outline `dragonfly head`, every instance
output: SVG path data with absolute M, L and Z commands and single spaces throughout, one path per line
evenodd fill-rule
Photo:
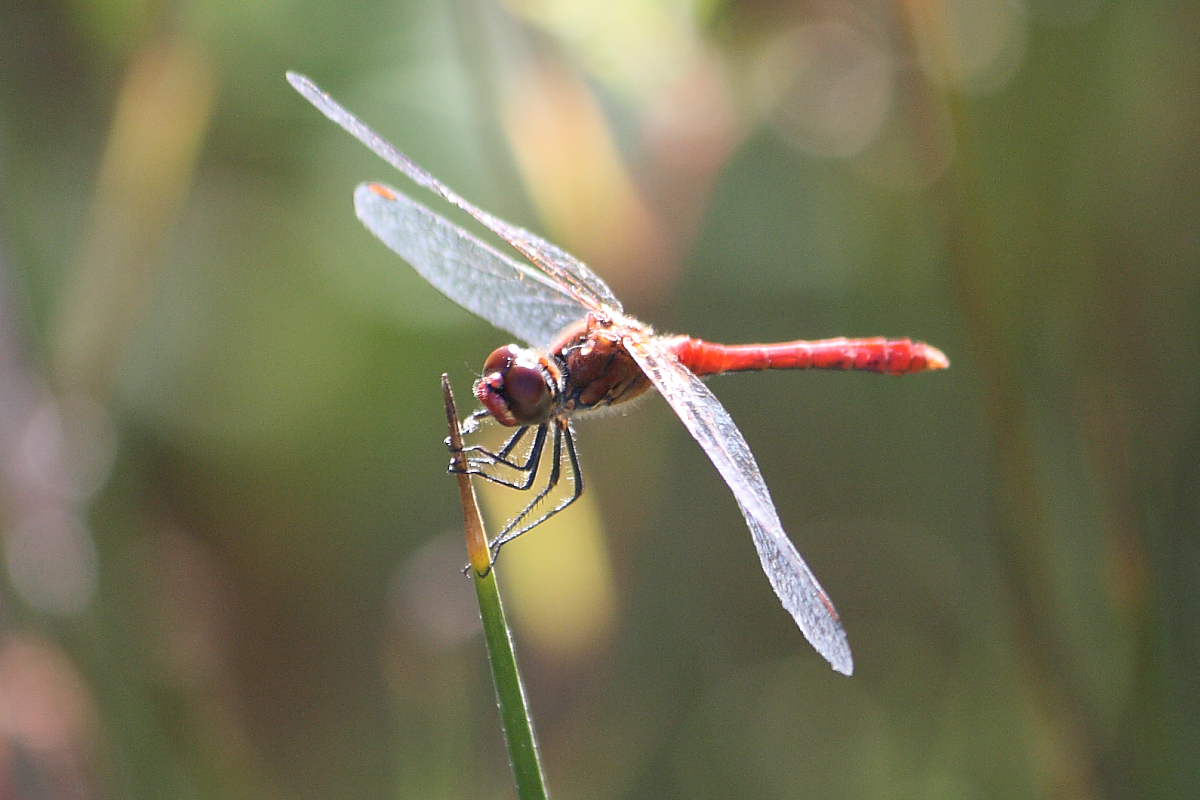
M 554 403 L 554 378 L 545 360 L 534 351 L 512 345 L 507 345 L 494 350 L 484 363 L 483 375 L 475 384 L 474 395 L 501 425 L 512 426 L 539 424 L 550 418 Z

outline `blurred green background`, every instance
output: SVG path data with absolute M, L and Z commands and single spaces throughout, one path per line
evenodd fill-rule
M 735 341 L 880 334 L 925 339 L 948 352 L 951 371 L 897 380 L 857 374 L 775 373 L 712 380 L 757 454 L 786 526 L 844 615 L 858 673 L 841 678 L 812 651 L 769 591 L 732 497 L 661 400 L 577 428 L 590 492 L 561 522 L 511 546 L 500 565 L 552 789 L 561 798 L 975 797 L 1134 798 L 1193 796 L 1200 781 L 1200 328 L 1200 15 L 1184 4 L 1073 0 L 783 3 L 706 0 L 175 3 L 2 0 L 0 37 L 0 796 L 18 798 L 505 798 L 513 793 L 468 580 L 454 486 L 447 476 L 437 375 L 449 371 L 463 399 L 486 353 L 509 338 L 446 301 L 356 223 L 350 196 L 360 179 L 404 180 L 304 102 L 283 80 L 286 68 L 307 73 L 430 170 L 485 208 L 541 232 L 591 263 L 637 315 L 664 329 Z M 519 501 L 490 491 L 483 496 L 495 525 Z

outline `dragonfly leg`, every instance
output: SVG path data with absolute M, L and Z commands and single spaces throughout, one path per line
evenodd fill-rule
M 561 477 L 562 447 L 562 432 L 557 423 L 554 432 L 551 462 L 551 471 L 546 484 L 524 508 L 521 512 L 511 519 L 500 532 L 491 544 L 493 554 L 497 553 L 500 546 L 513 538 L 512 532 L 523 520 L 527 518 L 556 486 Z
M 452 460 L 449 471 L 453 473 L 460 473 L 478 476 L 490 482 L 520 490 L 528 490 L 536 480 L 547 433 L 547 424 L 537 425 L 537 431 L 524 463 L 517 463 L 506 458 L 507 454 L 511 449 L 510 444 L 514 446 L 532 426 L 524 427 L 514 434 L 498 455 L 484 450 L 488 457 L 481 459 L 468 459 L 468 469 L 461 471 Z M 488 468 L 498 465 L 505 466 L 526 474 L 523 480 L 513 481 L 496 474 Z M 465 452 L 470 448 L 463 448 Z
M 473 412 L 462 422 L 461 431 L 462 435 L 469 435 L 473 433 L 478 429 L 480 421 L 490 416 L 490 412 L 485 408 L 480 408 Z
M 520 470 L 525 471 L 529 469 L 529 460 L 527 455 L 525 464 L 517 464 L 507 458 L 528 432 L 531 426 L 521 426 L 508 438 L 500 450 L 494 452 L 480 445 L 472 445 L 463 447 L 456 452 L 480 455 L 484 458 L 471 459 L 472 463 L 489 465 L 500 464 Z
M 489 569 L 494 565 L 500 546 L 543 521 L 545 516 L 533 524 L 515 533 L 511 533 L 512 529 L 530 514 L 535 507 L 545 498 L 558 482 L 561 473 L 562 431 L 557 424 L 554 431 L 553 452 L 553 464 L 547 485 L 541 489 L 529 504 L 501 530 L 500 534 L 489 545 L 491 552 L 491 563 Z M 512 488 L 523 490 L 530 488 L 537 474 L 541 453 L 543 449 L 548 427 L 548 423 L 539 426 L 527 463 L 530 467 L 528 477 L 524 484 L 518 484 L 484 472 L 468 470 L 465 474 L 475 474 L 492 482 Z M 472 565 L 468 564 L 462 570 L 464 575 L 469 573 Z M 573 443 L 568 447 L 573 454 Z M 451 471 L 458 472 L 452 464 Z M 520 436 L 520 431 L 511 438 Z
M 583 491 L 583 481 L 572 430 L 568 421 L 559 418 L 555 423 L 553 467 L 547 484 L 524 510 L 508 523 L 490 545 L 493 561 L 497 558 L 500 548 L 505 544 L 538 526 L 569 506 L 580 497 Z M 517 527 L 549 493 L 557 484 L 561 476 L 562 447 L 564 440 L 570 466 L 571 478 L 573 486 L 571 495 L 534 521 L 522 527 Z
M 480 445 L 465 446 L 457 449 L 452 446 L 450 437 L 446 437 L 445 443 L 453 454 L 464 453 L 480 454 L 484 458 L 470 460 L 474 464 L 490 465 L 497 463 L 523 471 L 528 470 L 528 458 L 525 464 L 515 464 L 507 458 L 527 433 L 530 426 L 521 426 L 507 439 L 501 450 L 494 452 Z M 478 409 L 470 415 L 462 425 L 461 434 L 465 436 L 472 434 L 478 429 L 478 420 L 486 418 L 491 415 L 487 409 Z M 462 472 L 466 474 L 479 474 L 468 470 L 459 470 L 452 461 L 450 472 Z

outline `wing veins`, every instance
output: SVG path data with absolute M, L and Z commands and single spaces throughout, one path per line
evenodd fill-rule
M 839 672 L 849 675 L 853 672 L 853 660 L 844 629 L 829 598 L 784 531 L 766 485 L 748 445 L 726 410 L 708 388 L 658 342 L 627 339 L 625 345 L 631 355 L 669 404 L 710 459 L 732 491 L 750 531 L 763 568 L 776 594 L 814 648 Z
M 466 212 L 506 241 L 552 280 L 566 286 L 580 304 L 595 310 L 605 308 L 620 311 L 622 306 L 605 282 L 584 264 L 557 246 L 523 228 L 506 222 L 471 203 L 417 164 L 363 122 L 305 76 L 289 71 L 286 78 L 296 90 L 325 115 L 410 179 Z

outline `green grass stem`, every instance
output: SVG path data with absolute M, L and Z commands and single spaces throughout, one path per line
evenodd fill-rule
M 492 568 L 486 535 L 473 486 L 465 471 L 467 467 L 462 440 L 460 423 L 448 377 L 442 374 L 442 386 L 449 429 L 450 448 L 458 468 L 457 478 L 462 506 L 471 574 L 474 580 L 502 725 L 519 798 L 523 800 L 545 799 L 548 795 L 530 714 L 516 659 L 511 632 L 507 624 L 496 578 L 496 570 Z

